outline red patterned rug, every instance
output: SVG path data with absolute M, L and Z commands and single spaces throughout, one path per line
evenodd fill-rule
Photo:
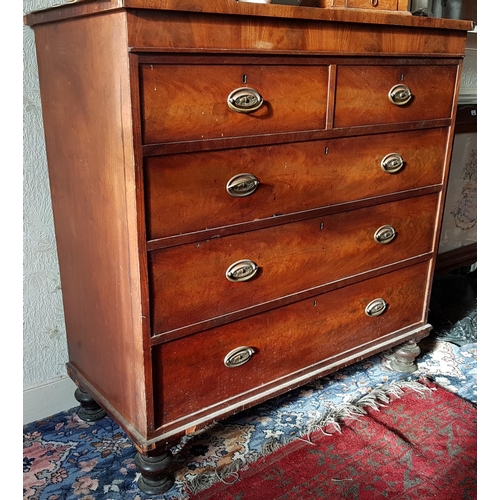
M 264 457 L 238 473 L 238 479 L 230 484 L 229 478 L 190 498 L 194 500 L 286 500 L 348 499 L 359 500 L 395 499 L 404 500 L 473 500 L 477 498 L 476 406 L 441 388 L 428 384 L 433 390 L 430 396 L 407 390 L 401 398 L 391 397 L 391 402 L 380 409 L 368 409 L 367 414 L 357 419 L 345 420 L 341 425 L 341 433 L 325 429 L 316 431 L 310 435 L 310 440 L 297 440 Z

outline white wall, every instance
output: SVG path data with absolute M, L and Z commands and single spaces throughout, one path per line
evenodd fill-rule
M 23 346 L 23 422 L 28 423 L 78 405 L 73 396 L 75 385 L 67 378 L 65 364 L 68 359 L 60 282 L 49 187 L 35 49 L 34 34 L 31 28 L 23 26 L 23 165 L 24 169 L 23 184 Z M 23 14 L 65 2 L 60 0 L 23 0 Z M 23 22 L 18 17 L 15 22 Z

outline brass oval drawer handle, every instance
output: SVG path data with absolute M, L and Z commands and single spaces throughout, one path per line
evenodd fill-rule
M 225 356 L 224 361 L 224 365 L 229 368 L 234 368 L 242 365 L 248 362 L 256 351 L 252 347 L 242 346 L 231 351 Z
M 234 90 L 230 93 L 227 99 L 227 103 L 230 109 L 236 112 L 243 113 L 250 113 L 259 109 L 262 105 L 264 101 L 261 95 L 254 89 L 247 87 L 242 87 Z
M 242 197 L 249 196 L 257 190 L 259 183 L 258 179 L 253 175 L 249 173 L 242 173 L 233 177 L 228 181 L 226 186 L 226 190 L 231 196 L 236 197 Z
M 383 298 L 378 298 L 373 300 L 366 306 L 365 310 L 365 314 L 370 317 L 375 317 L 379 316 L 385 312 L 387 308 L 387 303 Z
M 255 276 L 258 270 L 257 264 L 250 260 L 244 259 L 234 263 L 227 269 L 226 273 L 226 277 L 229 281 L 236 282 L 240 282 L 249 280 Z
M 399 154 L 395 153 L 390 153 L 384 157 L 381 161 L 381 167 L 385 172 L 390 173 L 397 173 L 403 168 L 404 164 L 404 160 Z
M 413 97 L 409 87 L 403 84 L 397 84 L 391 88 L 388 94 L 388 98 L 394 105 L 402 106 L 408 103 L 411 99 Z
M 395 228 L 389 225 L 385 225 L 376 230 L 374 234 L 374 238 L 377 243 L 382 244 L 387 244 L 393 241 L 396 236 L 396 232 Z

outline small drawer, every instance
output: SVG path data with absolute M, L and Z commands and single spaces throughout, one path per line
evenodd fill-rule
M 443 128 L 300 143 L 219 151 L 151 157 L 144 160 L 148 238 L 154 239 L 273 217 L 276 214 L 289 214 L 441 183 L 448 130 Z
M 334 128 L 342 127 L 411 122 L 415 121 L 450 118 L 452 114 L 453 97 L 457 74 L 457 65 L 394 66 L 339 66 L 337 74 L 336 101 L 334 120 Z
M 346 7 L 351 8 L 373 9 L 382 10 L 398 10 L 398 0 L 346 0 Z
M 153 335 L 162 333 L 246 309 L 245 314 L 250 314 L 249 308 L 391 264 L 414 256 L 432 252 L 438 194 L 419 197 L 248 232 L 150 252 L 150 275 Z
M 143 140 L 146 144 L 236 137 L 285 132 L 325 129 L 326 123 L 329 71 L 328 66 L 230 65 L 180 65 L 153 64 L 140 66 L 140 83 L 142 91 L 142 116 Z
M 154 391 L 156 427 L 168 424 L 198 413 L 215 411 L 244 398 L 250 397 L 296 379 L 353 353 L 356 349 L 362 350 L 400 329 L 423 322 L 429 271 L 428 261 L 352 285 L 192 336 L 166 343 L 153 348 Z M 368 316 L 369 304 L 378 299 L 384 306 L 377 311 L 378 316 Z M 193 373 L 197 379 L 193 383 Z

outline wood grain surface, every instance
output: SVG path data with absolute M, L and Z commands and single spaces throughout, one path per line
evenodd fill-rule
M 145 183 L 149 240 L 220 227 L 271 218 L 277 214 L 291 214 L 317 208 L 421 188 L 442 183 L 442 170 L 448 133 L 447 127 L 415 131 L 278 145 L 145 158 Z M 255 176 L 259 182 L 257 190 L 249 196 L 236 198 L 229 195 L 226 189 L 227 182 L 236 175 L 247 172 Z M 381 159 L 393 152 L 400 154 L 406 164 L 399 173 L 390 174 L 381 169 Z
M 233 398 L 248 398 L 249 393 L 266 390 L 283 382 L 283 378 L 292 379 L 308 369 L 312 370 L 340 355 L 367 345 L 407 326 L 421 324 L 424 316 L 422 297 L 425 293 L 428 277 L 428 262 L 414 266 L 307 300 L 197 335 L 163 344 L 154 349 L 155 394 L 157 426 L 176 424 L 176 420 L 197 417 L 202 413 L 228 405 Z M 223 362 L 226 355 L 232 350 L 241 346 L 251 346 L 256 352 L 246 364 L 235 368 L 227 368 Z M 380 317 L 369 317 L 364 313 L 368 303 L 379 296 L 387 302 L 389 308 Z M 194 372 L 197 379 L 193 383 Z

